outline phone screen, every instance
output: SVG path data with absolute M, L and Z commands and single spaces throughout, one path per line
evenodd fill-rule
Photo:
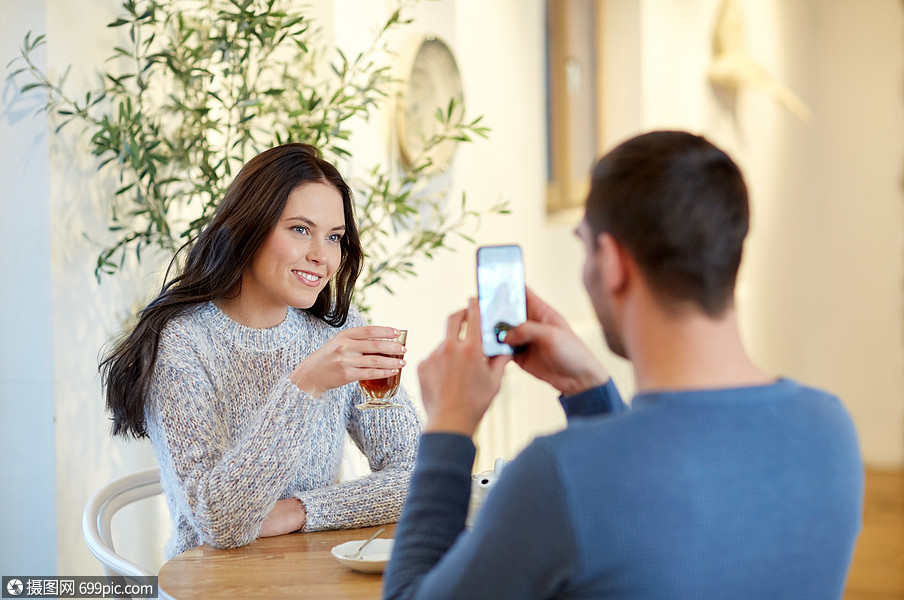
M 514 353 L 512 347 L 503 342 L 508 330 L 524 322 L 526 318 L 525 280 L 521 249 L 518 245 L 482 246 L 477 251 L 477 278 L 478 296 L 482 327 L 482 343 L 485 356 L 492 356 Z

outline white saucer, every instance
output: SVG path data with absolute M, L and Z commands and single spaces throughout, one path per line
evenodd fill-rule
M 351 569 L 366 573 L 379 573 L 383 571 L 389 560 L 393 545 L 393 539 L 377 538 L 366 546 L 358 558 L 350 558 L 366 540 L 349 541 L 331 548 L 331 554 L 342 564 Z

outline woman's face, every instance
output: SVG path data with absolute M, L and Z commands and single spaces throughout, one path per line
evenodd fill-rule
M 342 196 L 337 189 L 327 183 L 313 182 L 299 185 L 289 195 L 282 215 L 253 257 L 251 265 L 243 274 L 240 295 L 237 299 L 244 322 L 256 327 L 268 327 L 278 325 L 285 317 L 287 307 L 310 308 L 338 268 L 342 257 L 340 242 L 346 231 Z M 250 314 L 254 314 L 253 323 L 248 323 Z

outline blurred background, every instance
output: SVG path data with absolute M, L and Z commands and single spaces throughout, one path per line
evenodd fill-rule
M 518 242 L 524 250 L 528 285 L 559 310 L 606 363 L 627 396 L 633 387 L 630 366 L 608 354 L 580 282 L 582 251 L 572 232 L 581 217 L 579 203 L 593 159 L 627 137 L 650 129 L 681 128 L 705 135 L 733 155 L 746 174 L 752 200 L 752 221 L 737 296 L 743 333 L 754 358 L 768 370 L 839 394 L 856 422 L 866 464 L 881 469 L 904 468 L 904 5 L 898 0 L 736 0 L 745 36 L 742 40 L 723 18 L 723 0 L 576 0 L 548 3 L 541 0 L 440 0 L 422 2 L 408 11 L 414 22 L 391 36 L 403 65 L 413 40 L 439 35 L 455 54 L 468 111 L 490 127 L 489 139 L 459 146 L 444 179 L 454 200 L 466 189 L 469 203 L 480 209 L 508 199 L 512 214 L 487 216 L 471 234 L 478 244 Z M 34 112 L 41 100 L 4 81 L 0 98 L 0 437 L 0 574 L 93 575 L 102 571 L 81 540 L 80 518 L 87 497 L 111 479 L 156 464 L 148 441 L 111 440 L 97 375 L 98 353 L 159 281 L 161 265 L 149 260 L 99 282 L 92 276 L 98 248 L 85 238 L 105 232 L 104 187 L 95 185 L 96 167 L 76 126 L 54 135 L 56 124 Z M 105 27 L 122 11 L 117 0 L 0 0 L 0 64 L 14 59 L 27 31 L 48 34 L 48 45 L 38 55 L 47 73 L 58 76 L 71 65 L 67 83 L 76 91 L 95 87 L 98 69 L 125 31 Z M 441 341 L 447 316 L 475 294 L 474 245 L 461 240 L 454 250 L 416 264 L 417 277 L 394 283 L 395 295 L 376 291 L 369 297 L 373 322 L 409 329 L 409 364 L 402 381 L 417 399 L 416 365 Z M 495 457 L 511 458 L 533 437 L 565 426 L 554 390 L 510 369 L 501 394 L 478 433 L 477 471 L 491 467 Z M 322 26 L 326 37 L 349 55 L 362 49 L 396 4 L 385 0 L 316 0 L 298 3 Z M 353 165 L 398 160 L 397 113 L 391 101 L 368 122 L 354 124 Z M 123 553 L 157 569 L 169 528 L 163 502 L 136 508 L 143 529 L 117 542 Z M 762 70 L 732 63 L 719 71 L 726 41 Z

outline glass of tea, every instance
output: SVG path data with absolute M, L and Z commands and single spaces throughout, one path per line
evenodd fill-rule
M 357 409 L 377 409 L 397 407 L 401 407 L 402 405 L 392 402 L 392 398 L 398 391 L 400 385 L 401 371 L 401 367 L 398 373 L 390 377 L 359 381 L 359 385 L 362 391 L 367 398 L 366 402 L 356 405 Z M 395 338 L 387 338 L 402 344 L 406 344 L 407 338 L 407 330 L 399 330 L 399 335 Z M 402 358 L 402 356 L 386 355 L 398 358 Z

